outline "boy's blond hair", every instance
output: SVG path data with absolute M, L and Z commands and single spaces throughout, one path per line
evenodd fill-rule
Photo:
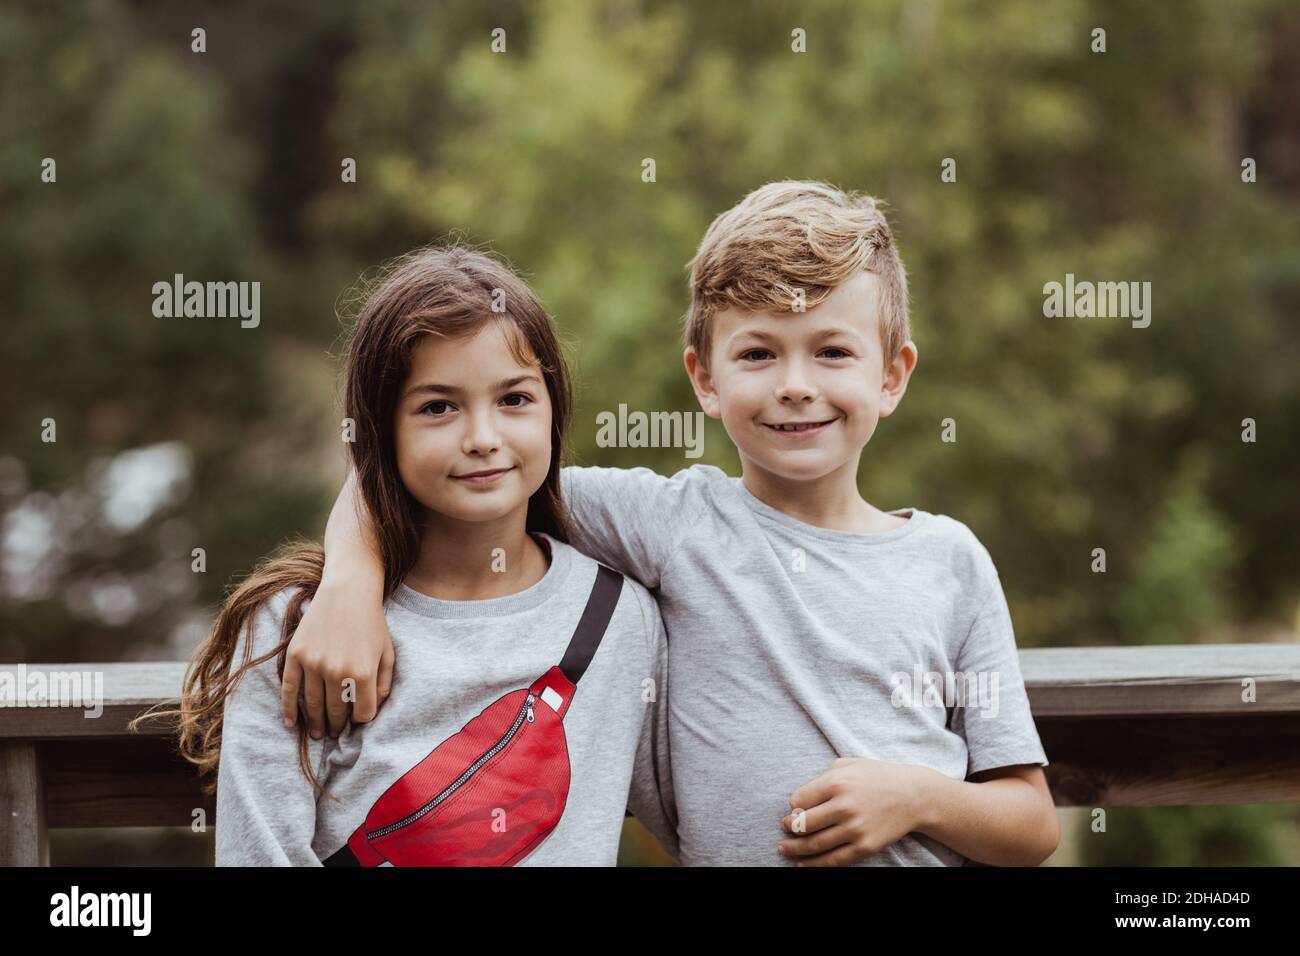
M 887 368 L 909 337 L 907 276 L 887 222 L 874 197 L 840 190 L 821 182 L 782 181 L 761 186 L 713 221 L 690 265 L 691 302 L 683 337 L 707 369 L 709 364 L 713 315 L 730 306 L 752 311 L 765 310 L 793 311 L 797 290 L 804 290 L 804 309 L 812 309 L 840 285 L 864 270 L 876 274 L 880 281 L 880 326 L 884 364 Z

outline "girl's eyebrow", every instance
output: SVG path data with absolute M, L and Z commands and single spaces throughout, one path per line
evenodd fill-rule
M 413 386 L 406 393 L 407 397 L 420 393 L 427 393 L 446 394 L 456 396 L 464 394 L 464 389 L 454 386 L 435 383 L 425 383 Z M 537 384 L 543 384 L 536 374 L 529 373 L 498 382 L 492 390 L 498 391 L 514 387 L 522 383 L 531 381 Z

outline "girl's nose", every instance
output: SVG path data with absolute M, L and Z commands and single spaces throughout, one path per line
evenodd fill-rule
M 501 446 L 501 438 L 495 426 L 495 417 L 490 411 L 467 415 L 467 427 L 463 442 L 463 451 L 468 454 L 487 454 L 497 451 Z

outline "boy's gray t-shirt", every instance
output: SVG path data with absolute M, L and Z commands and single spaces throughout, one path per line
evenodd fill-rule
M 478 601 L 441 601 L 402 585 L 384 606 L 396 656 L 391 694 L 370 723 L 348 726 L 338 738 L 308 739 L 309 760 L 331 798 L 316 793 L 299 766 L 298 730 L 285 728 L 280 715 L 280 681 L 275 657 L 247 671 L 225 702 L 216 806 L 216 865 L 317 865 L 342 847 L 387 787 L 499 697 L 530 684 L 560 662 L 586 604 L 597 573 L 598 563 L 549 536 L 543 536 L 552 556 L 544 578 L 518 594 Z M 676 853 L 666 718 L 667 685 L 665 632 L 655 602 L 638 583 L 626 579 L 603 639 L 578 684 L 563 723 L 572 771 L 567 801 L 558 826 L 519 865 L 615 865 L 625 809 L 630 809 L 671 853 Z M 254 622 L 253 658 L 272 651 L 279 643 L 287 590 L 262 607 Z M 248 635 L 240 637 L 233 661 L 242 663 Z
M 959 781 L 978 771 L 1018 764 L 1047 764 L 1024 690 L 1008 607 L 991 557 L 966 524 L 912 507 L 890 513 L 911 517 L 904 526 L 882 533 L 852 533 L 810 526 L 771 507 L 715 466 L 695 465 L 668 478 L 645 468 L 565 468 L 561 486 L 573 519 L 573 546 L 646 584 L 657 596 L 668 635 L 672 691 L 668 720 L 681 861 L 688 865 L 774 865 L 789 862 L 776 851 L 793 791 L 824 773 L 838 757 L 860 757 L 926 766 Z M 923 834 L 911 833 L 860 865 L 963 865 L 963 856 Z

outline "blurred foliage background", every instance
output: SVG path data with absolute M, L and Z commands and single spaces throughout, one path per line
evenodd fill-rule
M 885 198 L 910 276 L 919 364 L 900 412 L 883 423 L 863 457 L 861 490 L 879 508 L 917 506 L 966 521 L 997 560 L 1022 646 L 1296 640 L 1300 605 L 1297 474 L 1300 259 L 1300 10 L 1289 0 L 1132 4 L 1109 0 L 696 4 L 686 0 L 447 3 L 130 0 L 15 2 L 0 7 L 0 255 L 6 328 L 0 396 L 0 512 L 4 518 L 0 662 L 187 658 L 229 583 L 290 534 L 318 535 L 343 474 L 337 360 L 347 291 L 363 271 L 418 244 L 455 234 L 503 253 L 527 276 L 563 329 L 579 384 L 574 461 L 676 470 L 689 464 L 676 449 L 597 449 L 595 413 L 608 408 L 696 409 L 679 357 L 687 262 L 711 219 L 757 185 L 780 178 L 820 179 Z M 1300 863 L 1300 816 L 1292 805 L 1111 810 L 1109 839 L 1072 825 L 1052 863 Z M 54 832 L 55 863 L 210 862 L 210 842 L 171 831 Z M 151 285 L 173 276 L 262 282 L 262 324 L 154 318 Z M 1080 279 L 1153 282 L 1152 322 L 1044 319 L 1041 287 L 1070 271 Z M 739 473 L 734 451 L 712 421 L 703 460 Z M 645 832 L 629 827 L 624 863 L 663 860 Z M 958 421 L 958 442 L 939 441 L 942 419 Z M 207 573 L 191 573 L 191 548 L 207 551 Z M 1091 52 L 1091 29 L 1107 29 L 1107 52 Z M 957 182 L 939 181 L 944 157 L 957 159 Z M 1242 158 L 1258 162 L 1258 183 L 1242 183 Z M 43 158 L 57 159 L 57 183 L 40 181 Z M 1090 571 L 1095 547 L 1107 549 L 1107 574 Z M 1258 421 L 1258 442 L 1241 441 L 1242 419 Z M 791 52 L 793 28 L 807 31 L 807 53 Z M 206 29 L 206 53 L 191 51 L 192 28 Z M 490 51 L 492 29 L 506 30 L 506 53 Z M 340 180 L 344 157 L 356 159 L 357 182 Z M 45 417 L 57 421 L 57 443 L 40 440 Z M 642 182 L 642 159 L 656 160 L 657 182 Z

